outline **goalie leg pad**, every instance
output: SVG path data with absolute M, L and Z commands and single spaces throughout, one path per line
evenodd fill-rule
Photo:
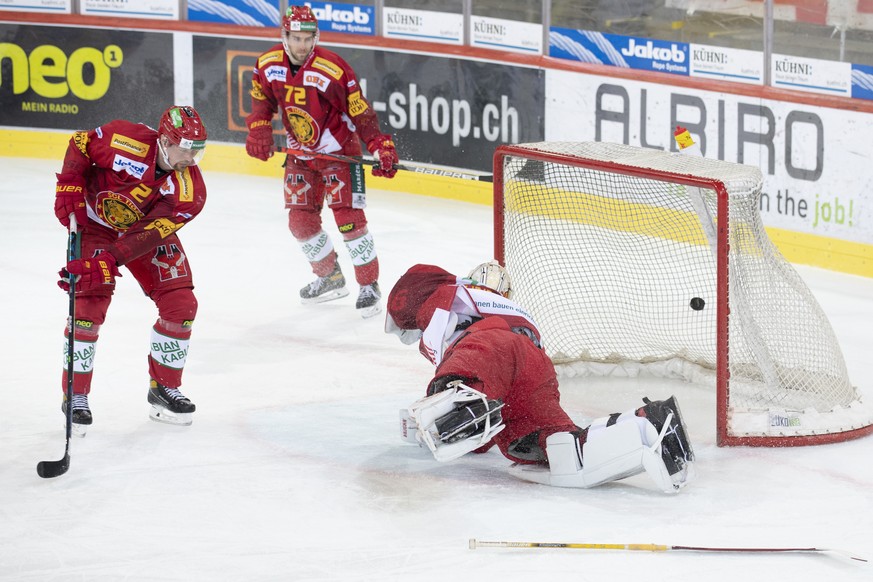
M 552 434 L 546 440 L 549 466 L 515 465 L 510 471 L 519 478 L 552 486 L 588 488 L 646 472 L 660 491 L 676 492 L 693 478 L 692 455 L 684 456 L 680 467 L 676 458 L 691 450 L 684 427 L 675 412 L 664 402 L 648 403 L 652 411 L 665 413 L 660 418 L 661 430 L 646 417 L 640 415 L 643 408 L 595 420 L 587 429 L 587 437 L 580 451 L 579 440 L 574 434 L 566 432 Z M 681 439 L 678 435 L 677 425 L 682 425 Z M 674 439 L 683 445 L 674 445 Z
M 414 437 L 421 444 L 429 448 L 438 462 L 443 462 L 453 460 L 488 443 L 492 437 L 505 428 L 500 412 L 504 404 L 498 400 L 489 400 L 486 395 L 465 385 L 460 380 L 449 384 L 449 389 L 416 401 L 409 407 L 407 419 L 401 412 L 401 435 L 406 425 L 406 436 L 405 440 L 409 440 L 410 428 L 414 431 Z
M 514 466 L 511 471 L 517 476 L 523 479 L 558 487 L 591 488 L 607 482 L 619 480 L 646 471 L 643 459 L 647 447 L 642 444 L 639 428 L 632 421 L 614 425 L 590 437 L 580 449 L 579 439 L 576 435 L 566 432 L 556 433 L 547 437 L 546 442 L 549 463 L 547 471 L 542 467 L 523 465 Z

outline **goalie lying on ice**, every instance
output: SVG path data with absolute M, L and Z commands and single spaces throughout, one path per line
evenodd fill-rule
M 405 344 L 419 339 L 421 353 L 436 366 L 436 372 L 427 389 L 427 395 L 400 412 L 402 438 L 428 447 L 438 461 L 450 461 L 470 452 L 484 452 L 496 443 L 502 454 L 515 463 L 509 471 L 521 479 L 554 486 L 587 488 L 646 472 L 662 492 L 675 492 L 688 483 L 693 474 L 693 451 L 674 396 L 662 401 L 644 400 L 644 406 L 595 420 L 585 428 L 575 425 L 561 406 L 554 364 L 540 347 L 540 332 L 526 310 L 504 295 L 510 286 L 495 291 L 469 277 L 457 277 L 438 267 L 429 265 L 414 265 L 397 281 L 387 300 L 386 332 L 397 334 Z M 470 275 L 482 271 L 480 265 Z

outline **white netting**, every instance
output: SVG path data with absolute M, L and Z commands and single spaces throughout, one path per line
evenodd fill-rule
M 616 144 L 550 142 L 515 146 L 502 160 L 503 259 L 513 279 L 513 298 L 531 310 L 543 332 L 544 346 L 555 362 L 661 362 L 679 359 L 717 372 L 717 350 L 729 349 L 730 411 L 815 411 L 822 413 L 857 406 L 858 393 L 849 380 L 841 351 L 829 323 L 808 288 L 767 237 L 758 209 L 762 176 L 755 167 Z M 726 297 L 730 307 L 728 340 L 719 344 L 716 331 L 716 305 Z M 719 239 L 717 182 L 725 186 L 729 223 Z M 716 245 L 729 243 L 727 278 L 718 279 Z M 803 426 L 791 426 L 787 434 L 809 434 Z M 833 427 L 836 432 L 857 427 Z M 711 185 L 694 187 L 681 182 Z

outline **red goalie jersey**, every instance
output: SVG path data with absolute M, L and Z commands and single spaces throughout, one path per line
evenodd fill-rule
M 82 176 L 85 181 L 85 198 L 89 218 L 102 225 L 119 233 L 119 238 L 112 246 L 111 251 L 121 265 L 152 248 L 161 240 L 172 234 L 200 213 L 206 201 L 206 188 L 199 169 L 195 164 L 180 171 L 163 172 L 157 168 L 158 144 L 158 132 L 147 126 L 117 119 L 90 131 L 77 131 L 72 137 L 65 156 L 62 173 L 57 175 L 60 183 L 69 177 Z
M 247 126 L 251 129 L 263 124 L 270 124 L 274 112 L 278 111 L 288 136 L 288 147 L 330 153 L 340 152 L 347 155 L 361 155 L 361 150 L 355 131 L 371 151 L 377 150 L 381 141 L 389 138 L 380 132 L 377 116 L 363 95 L 354 71 L 338 54 L 316 45 L 304 63 L 295 73 L 283 46 L 280 42 L 261 56 L 255 66 L 251 92 L 253 112 L 247 117 Z

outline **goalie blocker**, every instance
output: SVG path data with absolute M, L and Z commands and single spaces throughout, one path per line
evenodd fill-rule
M 578 432 L 557 432 L 546 438 L 546 462 L 538 464 L 514 464 L 510 469 L 511 474 L 523 480 L 559 487 L 588 488 L 646 472 L 658 490 L 670 493 L 678 491 L 692 479 L 694 454 L 674 396 L 664 401 L 644 400 L 645 406 L 629 411 L 594 420 L 589 426 Z M 465 385 L 459 380 L 448 384 L 447 389 L 419 400 L 400 412 L 401 436 L 405 441 L 427 446 L 438 462 L 451 461 L 488 444 L 492 437 L 505 428 L 500 412 L 503 403 Z

